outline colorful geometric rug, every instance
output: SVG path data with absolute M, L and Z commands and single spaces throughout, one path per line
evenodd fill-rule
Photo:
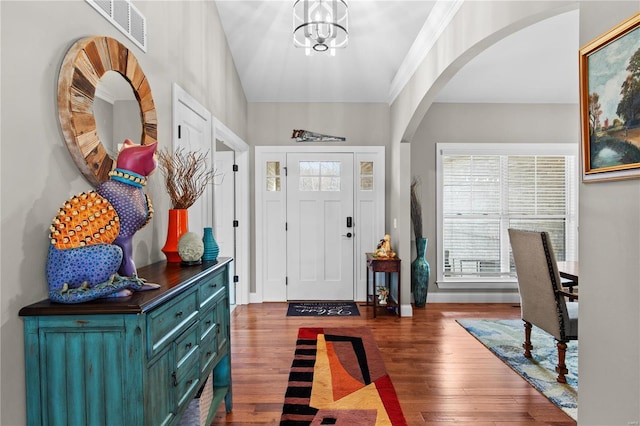
M 327 328 L 300 328 L 294 358 L 290 372 L 280 425 L 285 426 L 322 425 L 326 424 L 350 426 L 355 425 L 407 425 L 394 388 L 385 368 L 383 360 L 376 343 L 369 329 L 365 327 L 351 328 Z
M 288 307 L 287 316 L 361 316 L 355 302 L 291 302 Z
M 568 341 L 565 362 L 569 371 L 566 376 L 567 383 L 563 384 L 556 381 L 557 348 L 555 339 L 547 333 L 534 326 L 531 335 L 531 340 L 533 347 L 531 359 L 524 358 L 522 344 L 524 340 L 524 324 L 522 320 L 497 320 L 481 319 L 473 320 L 461 319 L 456 321 L 500 359 L 508 365 L 535 388 L 577 422 L 578 373 L 578 341 Z

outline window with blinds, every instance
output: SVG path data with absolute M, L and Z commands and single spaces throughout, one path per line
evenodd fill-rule
M 520 144 L 438 144 L 438 219 L 440 232 L 438 238 L 438 252 L 442 261 L 438 274 L 438 282 L 475 281 L 479 283 L 497 281 L 515 281 L 515 272 L 507 230 L 513 228 L 549 231 L 557 260 L 575 259 L 577 247 L 576 234 L 577 182 L 575 146 L 561 144 L 538 145 Z

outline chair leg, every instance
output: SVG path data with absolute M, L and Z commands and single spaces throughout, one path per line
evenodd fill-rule
M 569 373 L 567 367 L 566 369 L 565 359 L 567 344 L 563 341 L 557 341 L 558 355 L 558 363 L 555 370 L 558 374 L 557 381 L 561 383 L 566 383 L 566 379 L 565 374 Z
M 525 341 L 522 346 L 525 350 L 523 355 L 527 358 L 531 358 L 532 357 L 531 353 L 531 349 L 533 349 L 533 347 L 531 343 L 531 335 L 532 325 L 530 322 L 524 321 L 525 335 Z

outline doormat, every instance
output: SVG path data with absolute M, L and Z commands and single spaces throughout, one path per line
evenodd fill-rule
M 280 423 L 281 426 L 352 425 L 407 426 L 394 386 L 384 364 L 382 356 L 373 336 L 367 327 L 346 328 L 323 327 L 321 328 L 300 328 L 293 361 L 291 367 Z
M 359 310 L 354 302 L 292 302 L 288 304 L 287 316 L 360 316 Z

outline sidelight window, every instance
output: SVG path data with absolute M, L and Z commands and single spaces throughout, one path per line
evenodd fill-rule
M 267 191 L 274 192 L 279 192 L 281 189 L 281 169 L 279 161 L 266 161 L 266 181 Z
M 373 161 L 360 161 L 360 171 L 359 175 L 360 183 L 360 191 L 373 191 L 373 180 L 374 182 L 373 173 Z

